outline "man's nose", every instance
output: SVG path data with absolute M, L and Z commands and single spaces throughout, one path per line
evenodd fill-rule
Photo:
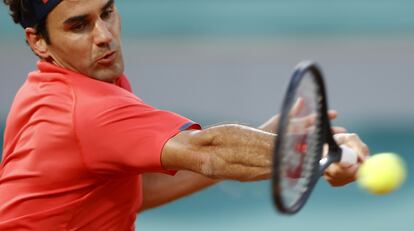
M 97 46 L 102 47 L 107 46 L 112 42 L 113 36 L 107 25 L 104 21 L 100 20 L 98 20 L 95 25 L 94 32 L 94 41 Z

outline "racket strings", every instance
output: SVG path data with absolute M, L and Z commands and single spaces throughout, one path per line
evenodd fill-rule
M 313 78 L 306 78 L 302 81 L 307 81 L 303 86 L 301 93 L 299 98 L 303 98 L 306 103 L 306 109 L 298 115 L 303 117 L 310 116 L 314 116 L 314 123 L 309 127 L 304 127 L 298 132 L 297 128 L 294 129 L 295 133 L 290 134 L 289 126 L 296 126 L 291 124 L 293 119 L 290 120 L 286 130 L 285 139 L 286 139 L 281 148 L 283 154 L 281 162 L 280 174 L 283 176 L 281 181 L 282 195 L 287 206 L 290 207 L 298 202 L 301 198 L 312 186 L 312 180 L 318 172 L 315 167 L 319 160 L 321 152 L 320 148 L 323 144 L 322 137 L 323 127 L 320 113 L 322 110 L 323 98 L 318 96 L 320 95 L 315 83 L 313 82 Z

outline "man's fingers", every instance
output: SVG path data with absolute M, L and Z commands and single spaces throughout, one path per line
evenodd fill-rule
M 259 125 L 259 129 L 260 129 L 267 132 L 274 133 L 275 133 L 279 125 L 280 115 L 278 114 L 274 116 L 270 118 L 270 119 L 260 126 Z
M 340 145 L 344 144 L 351 148 L 355 150 L 358 155 L 358 162 L 363 162 L 369 155 L 369 149 L 367 145 L 361 141 L 361 140 L 357 134 L 353 133 L 348 133 L 350 134 L 334 134 L 334 138 L 336 142 Z
M 309 127 L 310 126 L 314 125 L 316 120 L 316 116 L 313 112 L 312 114 L 308 115 L 305 117 L 304 118 L 305 126 Z M 335 110 L 329 110 L 328 113 L 328 118 L 331 120 L 336 119 L 338 114 Z
M 334 134 L 342 133 L 346 133 L 347 132 L 346 128 L 342 127 L 334 126 L 336 127 L 332 127 L 331 129 Z
M 324 172 L 324 176 L 327 181 L 333 186 L 342 186 L 351 182 L 355 180 L 355 176 L 357 169 L 357 165 L 348 167 L 343 166 L 340 164 L 333 164 Z
M 328 118 L 331 120 L 336 119 L 338 115 L 337 111 L 333 110 L 329 110 L 328 113 Z
M 304 105 L 304 99 L 301 97 L 299 97 L 294 104 L 291 109 L 290 115 L 293 116 L 297 116 L 301 111 Z

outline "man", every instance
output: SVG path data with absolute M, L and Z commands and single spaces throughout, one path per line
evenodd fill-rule
M 39 58 L 37 71 L 29 73 L 27 80 L 17 94 L 8 117 L 0 175 L 0 230 L 134 230 L 136 212 L 161 205 L 211 185 L 223 179 L 250 181 L 268 179 L 271 171 L 271 154 L 275 136 L 272 132 L 278 121 L 277 115 L 261 126 L 261 130 L 234 124 L 216 126 L 202 130 L 199 125 L 186 118 L 173 113 L 156 109 L 146 104 L 131 92 L 131 87 L 124 73 L 120 35 L 121 27 L 120 16 L 113 0 L 4 0 L 11 10 L 14 21 L 22 25 L 28 45 Z M 354 180 L 356 170 L 336 165 L 326 171 L 326 179 L 334 186 L 344 185 Z M 363 157 L 369 153 L 366 147 L 354 134 L 337 134 L 337 141 L 353 148 Z M 335 118 L 336 113 L 331 112 L 331 118 Z

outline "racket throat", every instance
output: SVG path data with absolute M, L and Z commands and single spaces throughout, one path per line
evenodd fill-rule
M 335 162 L 339 162 L 341 159 L 341 154 L 336 152 L 332 152 L 328 153 L 327 157 L 325 157 L 320 160 L 319 161 L 319 171 L 321 175 L 322 175 L 327 168 L 333 163 Z

